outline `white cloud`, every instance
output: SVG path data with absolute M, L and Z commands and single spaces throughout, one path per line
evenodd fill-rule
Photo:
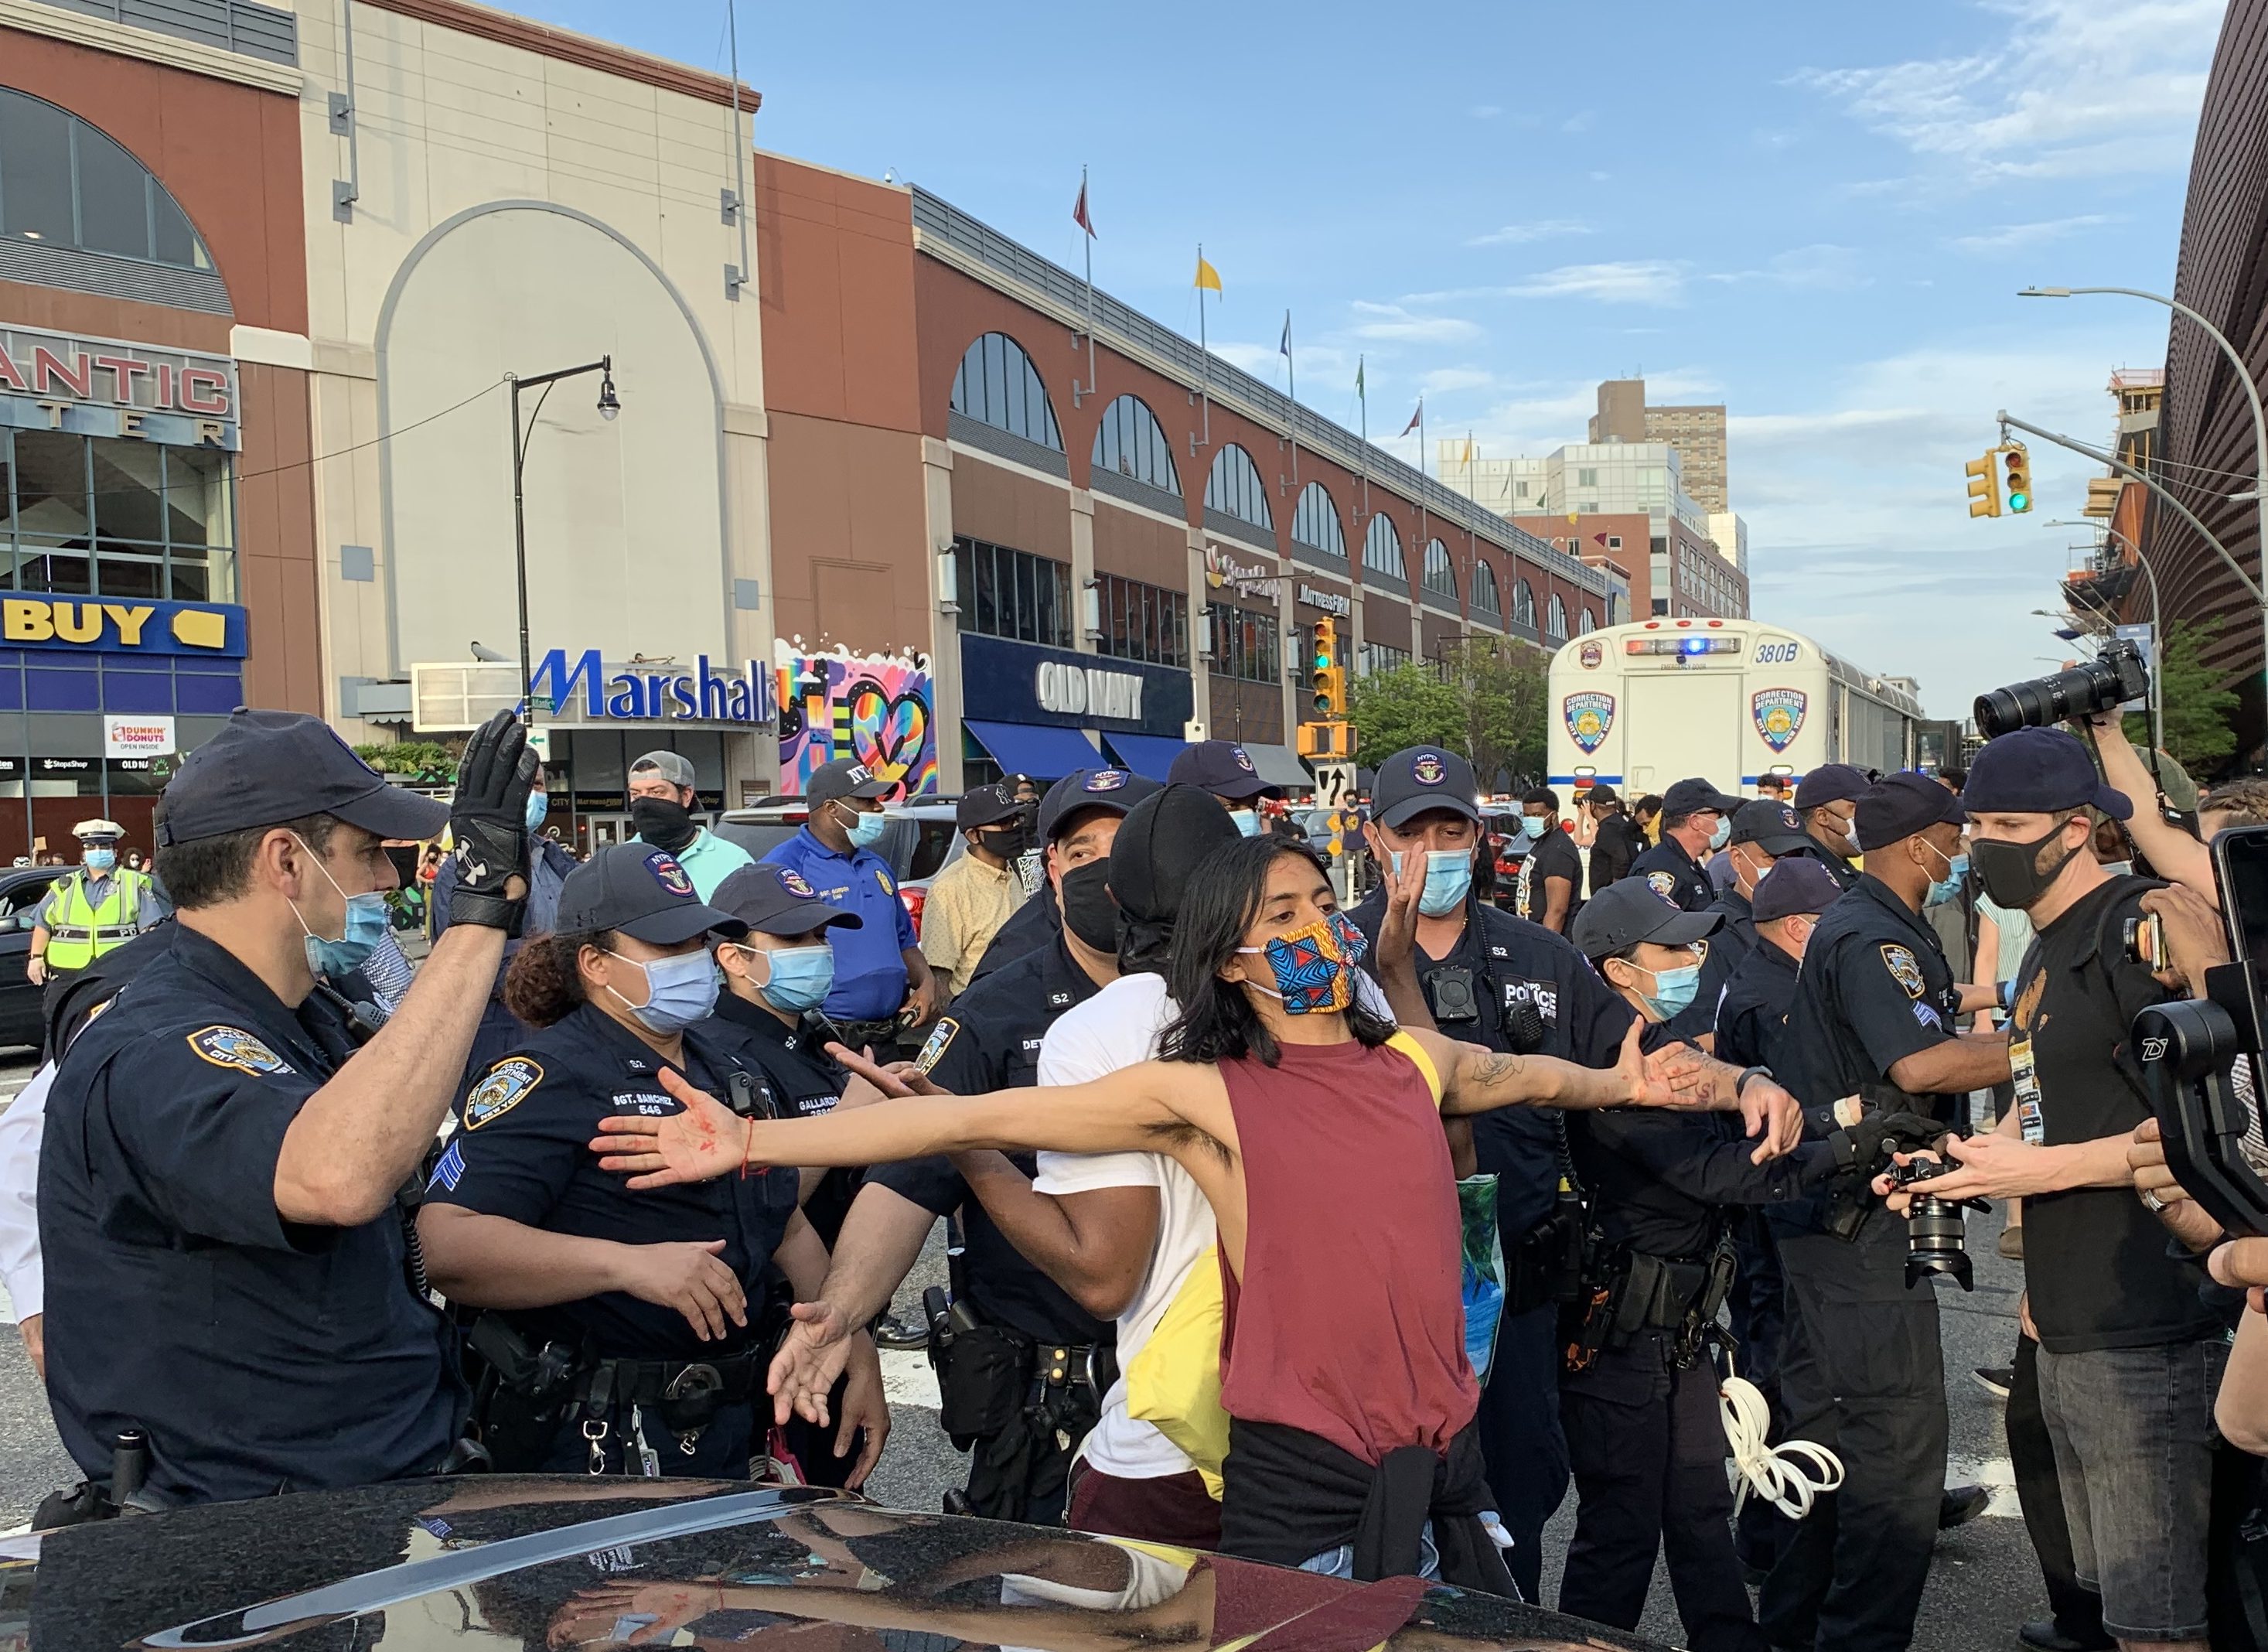
M 1567 118 L 1561 122 L 1559 129 L 1564 133 L 1577 134 L 1588 130 L 1594 124 L 1595 115 L 1594 111 L 1583 110 Z
M 1502 114 L 1503 111 L 1500 106 L 1490 104 L 1476 105 L 1468 112 L 1472 118 L 1481 120 L 1492 120 Z
M 2185 165 L 2210 60 L 2226 7 L 2223 0 L 2136 0 L 2115 7 L 2093 0 L 1989 0 L 1989 8 L 2008 19 L 2005 38 L 1971 55 L 1855 68 L 1805 70 L 1793 81 L 1833 99 L 1862 124 L 1911 151 L 1935 175 L 1973 185 L 2014 177 L 2087 177 L 2167 169 Z
M 1985 254 L 2021 251 L 2060 240 L 2082 229 L 2123 222 L 2121 217 L 2091 212 L 2053 220 L 2004 225 L 1991 231 L 1951 239 L 1950 245 L 1965 252 Z
M 1414 314 L 1402 306 L 1357 300 L 1351 306 L 1359 315 L 1370 318 L 1359 321 L 1352 330 L 1356 336 L 1368 340 L 1421 343 L 1456 343 L 1478 339 L 1482 330 L 1471 321 L 1458 317 Z
M 1707 279 L 1722 284 L 1764 283 L 1797 290 L 1848 291 L 1871 284 L 1872 277 L 1865 272 L 1858 253 L 1853 248 L 1830 244 L 1815 244 L 1774 254 L 1763 269 L 1713 273 Z
M 1468 365 L 1432 370 L 1421 375 L 1419 384 L 1425 393 L 1436 395 L 1489 387 L 1496 383 L 1495 375 L 1484 370 Z
M 1685 268 L 1681 262 L 1663 260 L 1639 260 L 1563 266 L 1532 276 L 1525 281 L 1500 289 L 1506 296 L 1526 298 L 1572 298 L 1606 303 L 1673 306 L 1683 301 Z
M 1587 222 L 1569 219 L 1550 219 L 1507 225 L 1472 239 L 1466 244 L 1476 247 L 1525 244 L 1548 240 L 1594 233 L 1594 227 Z

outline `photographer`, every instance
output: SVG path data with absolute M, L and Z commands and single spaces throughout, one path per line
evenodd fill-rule
M 2006 1133 L 1948 1141 L 1956 1168 L 1926 1184 L 1940 1198 L 2025 1198 L 2028 1309 L 2038 1339 L 2037 1382 L 2062 1486 L 2078 1575 L 2101 1593 L 2104 1628 L 2127 1648 L 2198 1642 L 2206 1636 L 2205 1562 L 2213 1446 L 2213 1400 L 2227 1352 L 2219 1320 L 2198 1296 L 2198 1268 L 2170 1252 L 2160 1225 L 2131 1197 L 2130 1138 L 2151 1111 L 2127 1038 L 2136 1014 L 2173 994 L 2148 957 L 2152 887 L 2145 879 L 2110 875 L 2088 851 L 2099 813 L 2118 821 L 2138 814 L 2127 797 L 2099 779 L 2083 743 L 2060 730 L 2026 726 L 1992 739 L 1976 757 L 1964 798 L 1970 815 L 1972 861 L 1987 894 L 2002 906 L 2028 912 L 2038 935 L 2016 982 L 2008 1051 L 2015 1097 Z M 2176 980 L 2200 974 L 2217 951 L 2208 929 L 2176 921 L 2163 926 Z

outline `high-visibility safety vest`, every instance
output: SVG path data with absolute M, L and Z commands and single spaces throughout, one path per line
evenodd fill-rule
M 75 869 L 58 887 L 48 929 L 49 939 L 44 957 L 50 970 L 72 970 L 85 968 L 95 959 L 130 940 L 137 933 L 136 919 L 150 883 L 145 874 L 125 868 L 112 873 L 108 895 L 98 904 L 88 898 L 85 868 Z

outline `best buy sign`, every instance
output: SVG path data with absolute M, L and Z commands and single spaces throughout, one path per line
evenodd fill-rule
M 0 598 L 0 649 L 14 648 L 239 658 L 247 653 L 245 608 L 233 605 L 26 595 Z

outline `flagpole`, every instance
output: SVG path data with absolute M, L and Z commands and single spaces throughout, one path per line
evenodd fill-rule
M 1359 353 L 1358 385 L 1362 439 L 1362 515 L 1365 527 L 1369 514 L 1368 494 L 1368 457 L 1366 381 L 1366 355 Z
M 1418 409 L 1421 480 L 1430 480 L 1430 473 L 1426 466 L 1427 439 L 1421 395 Z M 1419 554 L 1422 566 L 1425 542 L 1430 538 L 1430 523 L 1425 490 L 1421 484 L 1419 490 L 1421 507 L 1421 527 Z M 1405 557 L 1404 578 L 1408 572 Z
M 1088 395 L 1095 395 L 1097 389 L 1095 361 L 1094 327 L 1095 306 L 1092 265 L 1092 247 L 1095 239 L 1090 223 L 1083 225 L 1087 306 L 1087 343 L 1089 357 L 1089 375 L 1086 391 Z M 1085 210 L 1087 197 L 1088 167 L 1083 163 L 1080 197 L 1081 208 Z
M 1296 429 L 1296 366 L 1292 347 L 1291 313 L 1287 308 L 1284 336 L 1284 352 L 1287 364 L 1287 398 L 1293 404 L 1287 416 L 1287 431 L 1291 440 L 1292 485 L 1295 511 L 1299 496 L 1298 446 Z
M 1210 372 L 1209 345 L 1206 336 L 1205 302 L 1204 297 L 1204 286 L 1199 283 L 1201 369 L 1202 431 L 1201 446 L 1210 447 L 1209 417 L 1210 409 L 1209 382 Z M 1197 255 L 1200 270 L 1204 267 L 1201 242 L 1197 246 Z

